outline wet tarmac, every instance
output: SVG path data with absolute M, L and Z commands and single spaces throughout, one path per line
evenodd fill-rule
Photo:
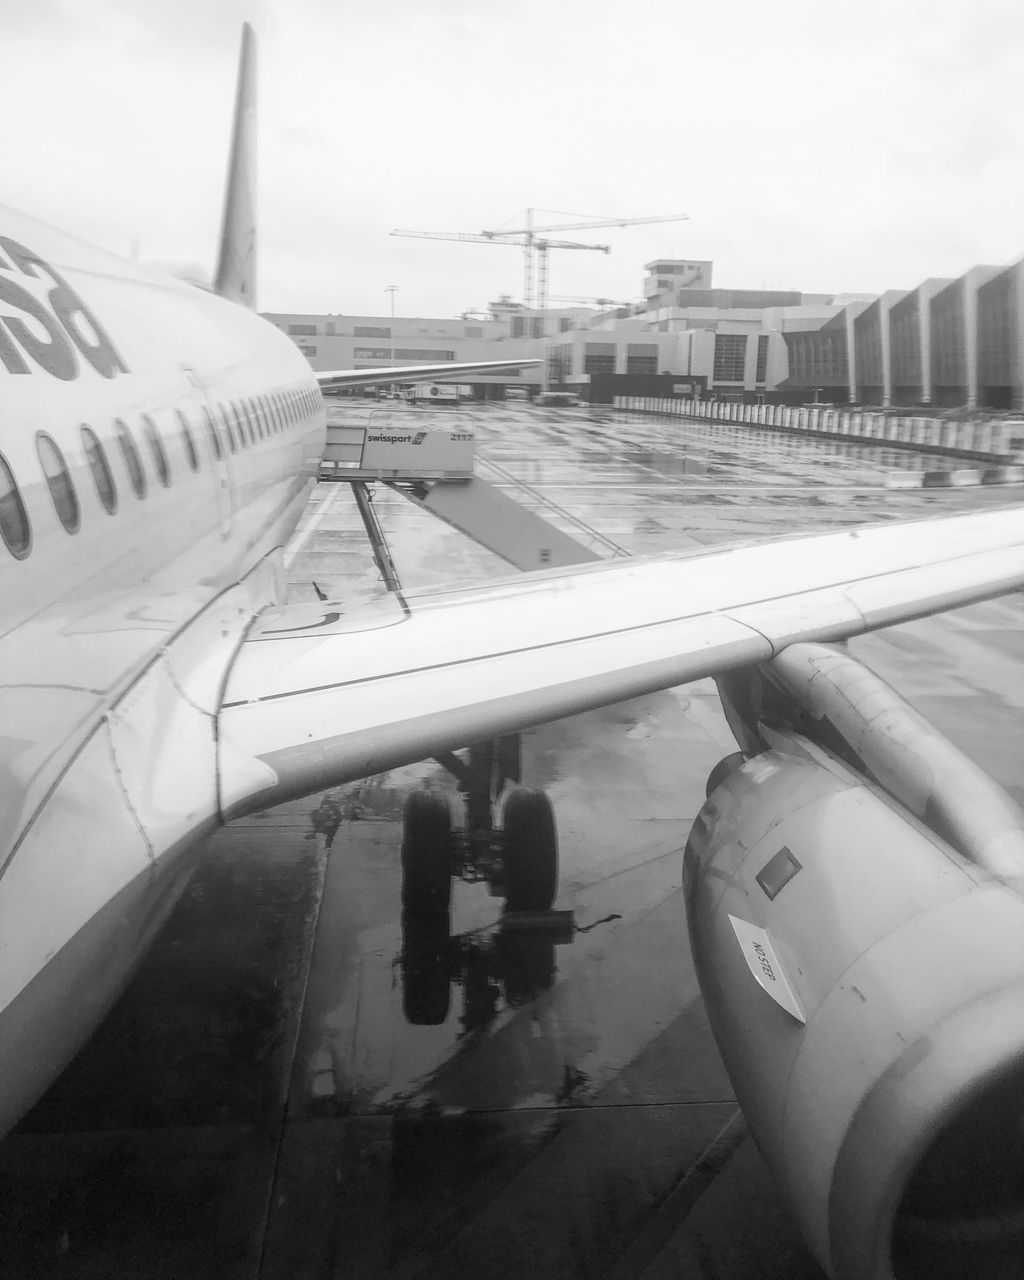
M 130 989 L 74 1064 L 0 1150 L 0 1276 L 98 1278 L 524 1277 L 811 1279 L 819 1276 L 744 1129 L 708 1030 L 688 951 L 680 882 L 681 852 L 710 768 L 733 747 L 709 681 L 536 729 L 523 738 L 523 783 L 549 790 L 558 818 L 561 869 L 555 917 L 548 928 L 511 928 L 484 884 L 456 884 L 448 928 L 402 922 L 400 851 L 402 802 L 415 784 L 455 794 L 454 780 L 431 761 L 235 822 L 209 843 L 193 882 Z M 457 412 L 478 434 L 482 454 L 625 547 L 640 552 L 1008 503 L 1018 490 L 885 490 L 884 474 L 901 466 L 941 465 L 933 457 L 700 424 L 508 405 Z M 1017 596 L 857 640 L 853 648 L 1024 802 L 1023 601 Z M 366 598 L 382 590 L 347 485 L 320 485 L 289 554 L 293 598 Z M 386 489 L 376 505 L 405 585 L 508 574 L 507 566 Z M 355 422 L 380 409 L 357 400 L 333 411 Z M 401 411 L 439 424 L 443 411 Z

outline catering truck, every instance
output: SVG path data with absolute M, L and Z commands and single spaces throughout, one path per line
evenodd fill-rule
M 448 406 L 459 403 L 462 398 L 468 393 L 468 389 L 460 384 L 448 383 L 416 383 L 405 392 L 409 401 L 418 405 L 431 404 L 441 404 Z

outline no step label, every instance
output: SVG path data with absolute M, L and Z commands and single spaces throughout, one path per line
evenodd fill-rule
M 786 977 L 767 931 L 730 914 L 729 918 L 750 972 L 758 983 L 778 1005 L 800 1022 L 807 1022 L 804 1013 Z

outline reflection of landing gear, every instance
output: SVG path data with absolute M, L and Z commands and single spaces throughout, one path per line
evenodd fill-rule
M 444 1024 L 448 1016 L 450 1000 L 450 956 L 449 917 L 447 911 L 433 917 L 403 914 L 403 947 L 401 957 L 401 967 L 403 990 L 403 1011 L 406 1019 L 411 1025 L 432 1026 Z
M 465 804 L 465 828 L 453 830 L 447 802 L 439 793 L 421 791 L 410 794 L 405 807 L 402 852 L 403 883 L 402 900 L 405 913 L 425 914 L 446 911 L 450 902 L 450 877 L 454 875 L 470 883 L 486 881 L 493 896 L 504 896 L 509 911 L 547 911 L 555 900 L 558 884 L 558 859 L 554 812 L 549 797 L 539 790 L 513 789 L 505 799 L 502 828 L 495 825 L 494 812 L 509 783 L 518 782 L 521 776 L 520 740 L 516 735 L 470 747 L 464 760 L 451 752 L 437 759 L 456 780 Z
M 496 937 L 496 967 L 504 979 L 505 998 L 508 1005 L 514 1007 L 520 1006 L 539 996 L 553 985 L 556 971 L 555 960 L 555 941 L 556 924 L 550 932 L 522 931 L 505 926 Z
M 450 809 L 446 795 L 416 790 L 407 797 L 403 818 L 402 867 L 403 945 L 402 962 L 404 1014 L 413 1025 L 441 1025 L 447 1019 L 450 996 L 448 964 L 452 832 Z
M 433 917 L 402 914 L 402 950 L 399 961 L 403 988 L 403 1012 L 411 1025 L 441 1025 L 449 1018 L 451 982 L 463 985 L 463 995 L 460 1022 L 466 1033 L 488 1027 L 503 1007 L 516 1009 L 540 997 L 553 986 L 556 977 L 555 946 L 572 942 L 577 928 L 571 911 L 516 912 L 507 910 L 492 927 L 449 938 L 447 913 Z

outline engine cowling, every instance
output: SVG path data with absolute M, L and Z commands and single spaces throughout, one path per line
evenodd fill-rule
M 811 741 L 795 735 L 735 769 L 714 789 L 696 821 L 686 850 L 684 875 L 691 942 L 712 1028 L 750 1129 L 793 1209 L 814 1254 L 836 1280 L 1024 1275 L 1024 900 L 1018 888 L 971 863 L 873 784 Z

